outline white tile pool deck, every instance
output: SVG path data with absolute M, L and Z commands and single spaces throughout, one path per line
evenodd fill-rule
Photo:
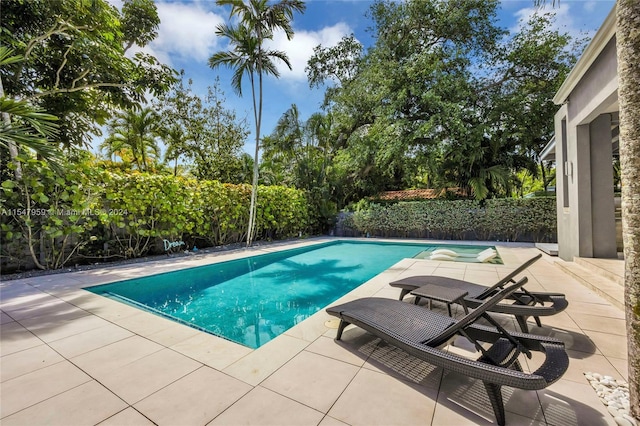
M 0 424 L 5 425 L 323 425 L 438 425 L 495 424 L 493 413 L 481 383 L 435 367 L 411 357 L 356 328 L 348 328 L 341 342 L 335 342 L 335 319 L 322 310 L 256 351 L 83 290 L 82 287 L 232 259 L 285 248 L 280 245 L 218 254 L 46 276 L 0 283 L 1 336 L 0 347 Z M 552 335 L 565 341 L 571 365 L 561 380 L 541 392 L 503 388 L 507 425 L 616 425 L 582 374 L 588 370 L 626 379 L 627 359 L 624 313 L 584 287 L 553 265 L 558 259 L 545 256 L 527 271 L 529 289 L 565 292 L 570 304 L 565 312 L 542 319 L 543 328 L 530 324 L 533 333 Z M 539 251 L 531 247 L 497 246 L 506 265 L 469 264 L 405 259 L 338 300 L 341 302 L 365 296 L 397 298 L 399 291 L 388 286 L 388 282 L 406 276 L 431 273 L 490 284 Z M 523 368 L 535 368 L 537 358 L 522 358 Z M 515 320 L 500 316 L 504 323 L 515 329 Z M 292 247 L 321 241 L 288 244 Z

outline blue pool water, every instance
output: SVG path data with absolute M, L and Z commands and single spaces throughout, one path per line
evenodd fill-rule
M 266 254 L 194 268 L 88 288 L 86 290 L 136 306 L 252 348 L 259 347 L 404 258 L 410 258 L 438 247 L 423 244 L 347 241 L 333 241 L 312 246 Z M 487 246 L 445 246 L 458 249 L 482 251 Z

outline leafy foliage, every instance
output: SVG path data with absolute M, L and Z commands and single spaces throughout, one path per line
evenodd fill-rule
M 524 199 L 491 199 L 481 203 L 474 200 L 456 200 L 452 201 L 440 200 L 401 202 L 387 206 L 383 206 L 374 203 L 359 207 L 347 224 L 351 224 L 356 231 L 373 236 L 420 237 L 443 239 L 477 239 L 486 240 L 490 239 L 510 241 L 550 241 L 556 239 L 557 231 L 556 203 L 554 197 L 541 197 Z
M 583 45 L 581 39 L 572 44 L 569 36 L 551 29 L 554 18 L 552 14 L 538 14 L 520 25 L 518 30 L 511 34 L 497 26 L 497 0 L 428 1 L 411 0 L 404 2 L 376 1 L 370 9 L 375 45 L 364 53 L 352 36 L 346 37 L 334 48 L 317 47 L 306 69 L 311 87 L 327 84 L 324 107 L 332 116 L 331 136 L 335 149 L 328 167 L 341 185 L 329 194 L 339 207 L 382 191 L 416 187 L 439 188 L 462 187 L 479 199 L 507 196 L 516 191 L 519 183 L 514 176 L 524 169 L 535 175 L 541 171 L 543 181 L 548 182 L 549 165 L 536 166 L 538 153 L 553 134 L 554 94 L 575 61 Z
M 161 136 L 168 148 L 165 160 L 174 162 L 174 174 L 177 174 L 177 166 L 179 158 L 189 166 L 191 174 L 199 179 L 218 180 L 231 183 L 250 183 L 251 173 L 245 167 L 242 148 L 248 133 L 246 121 L 237 119 L 235 112 L 227 108 L 224 93 L 220 88 L 219 80 L 217 77 L 213 86 L 208 87 L 208 94 L 204 99 L 194 93 L 191 87 L 191 80 L 186 87 L 182 80 L 173 85 L 170 91 L 158 98 L 154 105 L 157 110 L 161 112 L 163 131 Z
M 238 17 L 238 25 L 219 24 L 216 28 L 216 35 L 229 39 L 230 50 L 218 52 L 210 57 L 209 66 L 214 69 L 223 65 L 234 69 L 232 85 L 237 93 L 242 97 L 242 78 L 246 75 L 250 78 L 255 124 L 255 148 L 252 186 L 247 235 L 247 245 L 251 244 L 255 231 L 257 189 L 259 174 L 259 167 L 258 163 L 261 138 L 261 129 L 263 102 L 263 75 L 280 76 L 273 60 L 283 61 L 291 70 L 291 65 L 285 52 L 276 50 L 265 49 L 263 41 L 273 39 L 275 30 L 283 30 L 289 40 L 294 36 L 291 22 L 294 12 L 302 12 L 306 9 L 302 0 L 282 0 L 270 5 L 267 0 L 217 0 L 217 4 L 231 6 L 230 18 Z M 256 94 L 256 77 L 257 79 L 258 93 Z
M 91 133 L 100 135 L 100 126 L 104 124 L 114 108 L 127 109 L 143 100 L 145 91 L 157 94 L 165 90 L 173 78 L 174 71 L 147 54 L 138 53 L 132 58 L 125 57 L 125 49 L 132 43 L 146 44 L 155 37 L 158 23 L 155 5 L 147 0 L 126 0 L 122 13 L 104 0 L 69 0 L 61 1 L 33 0 L 27 1 L 7 0 L 2 2 L 2 14 L 0 42 L 21 57 L 21 61 L 0 68 L 0 76 L 7 97 L 28 102 L 34 107 L 38 107 L 59 118 L 59 141 L 66 146 L 81 146 L 89 141 Z
M 243 241 L 246 236 L 246 223 L 251 190 L 249 185 L 223 184 L 217 181 L 198 180 L 168 175 L 158 175 L 129 171 L 125 174 L 104 169 L 100 164 L 85 156 L 65 165 L 65 177 L 57 176 L 42 160 L 22 159 L 23 175 L 21 179 L 7 178 L 0 186 L 2 254 L 3 264 L 24 265 L 26 253 L 37 267 L 44 269 L 55 269 L 71 262 L 85 262 L 89 260 L 104 260 L 112 257 L 127 258 L 162 252 L 162 240 L 182 240 L 199 247 L 228 244 Z M 285 238 L 306 233 L 310 223 L 307 201 L 303 191 L 277 186 L 259 186 L 260 200 L 257 212 L 260 222 L 256 235 L 266 239 Z

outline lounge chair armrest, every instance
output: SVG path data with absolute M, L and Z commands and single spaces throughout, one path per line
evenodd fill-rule
M 512 331 L 508 333 L 514 338 L 520 342 L 520 344 L 529 350 L 538 351 L 545 351 L 543 344 L 549 344 L 558 345 L 564 349 L 564 342 L 556 338 Z M 499 338 L 504 337 L 496 328 L 477 324 L 473 324 L 465 330 L 469 336 L 478 341 L 490 343 L 495 343 Z
M 461 356 L 450 352 L 446 352 L 436 348 L 428 347 L 419 343 L 403 341 L 403 342 L 396 341 L 392 343 L 409 353 L 432 364 L 463 375 L 481 380 L 485 382 L 522 389 L 531 390 L 536 390 L 545 388 L 548 384 L 546 380 L 543 376 L 524 372 L 513 369 L 497 366 Z
M 528 305 L 516 303 L 504 303 L 507 302 L 513 302 L 510 300 L 506 300 L 493 306 L 490 311 L 494 313 L 499 313 L 520 316 L 524 315 L 531 316 L 546 316 L 555 314 L 563 311 L 568 306 L 568 302 L 564 296 L 565 295 L 552 295 L 542 300 L 547 304 L 543 305 Z M 467 296 L 465 298 L 465 302 L 469 308 L 474 308 L 482 304 L 483 300 Z
M 555 343 L 543 342 L 541 346 L 546 355 L 545 362 L 532 374 L 544 377 L 548 385 L 552 384 L 562 377 L 562 376 L 567 369 L 569 364 L 569 360 L 568 355 L 563 345 L 559 345 Z

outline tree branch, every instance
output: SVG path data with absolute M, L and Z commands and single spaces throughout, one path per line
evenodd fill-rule
M 54 94 L 59 93 L 71 93 L 81 91 L 87 89 L 97 88 L 104 87 L 125 87 L 127 84 L 117 83 L 94 83 L 75 87 L 56 89 L 38 93 L 24 98 L 27 100 L 31 100 Z M 77 82 L 77 78 L 73 83 Z

